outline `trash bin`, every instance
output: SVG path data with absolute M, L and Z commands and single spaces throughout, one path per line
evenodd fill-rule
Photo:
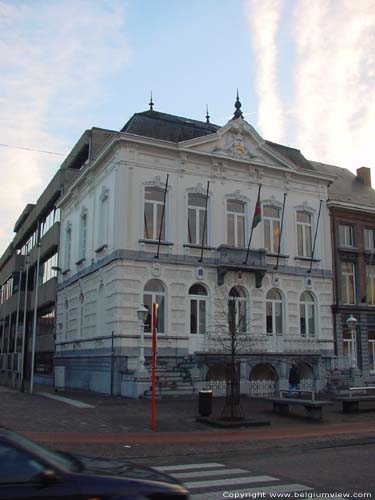
M 199 408 L 198 408 L 200 416 L 205 417 L 211 415 L 212 411 L 212 390 L 200 390 L 199 393 Z

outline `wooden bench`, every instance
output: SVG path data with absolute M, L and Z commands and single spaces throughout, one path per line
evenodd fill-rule
M 375 401 L 375 386 L 366 386 L 364 387 L 353 387 L 349 388 L 349 394 L 350 395 L 336 398 L 337 400 L 342 402 L 342 409 L 344 413 L 350 413 L 359 411 L 359 404 L 365 402 L 370 402 Z
M 284 415 L 289 415 L 289 411 L 290 407 L 303 406 L 305 411 L 305 415 L 315 420 L 322 420 L 322 415 L 323 407 L 332 403 L 328 401 L 321 401 L 315 400 L 315 391 L 294 391 L 300 396 L 305 393 L 312 397 L 310 399 L 303 399 L 299 397 L 298 399 L 285 397 L 281 396 L 289 391 L 280 391 L 280 398 L 272 398 L 271 401 L 273 404 L 273 408 L 274 412 Z

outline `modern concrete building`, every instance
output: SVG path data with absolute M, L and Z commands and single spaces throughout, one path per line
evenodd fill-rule
M 54 379 L 55 325 L 55 310 L 57 279 L 59 265 L 60 213 L 56 205 L 66 189 L 77 176 L 82 165 L 91 158 L 107 139 L 107 132 L 99 129 L 93 129 L 85 132 L 79 142 L 73 149 L 45 189 L 35 204 L 28 204 L 16 222 L 14 229 L 16 235 L 0 259 L 1 304 L 0 309 L 0 374 L 3 383 L 19 385 L 22 370 L 26 380 L 30 379 L 32 343 L 33 332 L 35 331 L 35 345 L 34 370 L 36 382 L 52 384 Z M 22 369 L 22 352 L 24 348 L 25 355 Z M 36 310 L 37 315 L 34 329 L 34 314 Z
M 158 384 L 167 391 L 191 392 L 209 384 L 218 391 L 223 389 L 225 349 L 218 335 L 228 303 L 234 304 L 241 344 L 238 356 L 241 368 L 241 392 L 248 394 L 270 394 L 278 387 L 285 387 L 291 358 L 299 358 L 304 386 L 320 389 L 326 386 L 334 353 L 332 313 L 332 257 L 328 211 L 326 205 L 332 174 L 320 171 L 297 150 L 264 140 L 242 117 L 241 104 L 237 98 L 234 117 L 224 127 L 183 118 L 150 110 L 135 114 L 120 132 L 113 132 L 100 150 L 84 164 L 77 177 L 60 199 L 61 226 L 55 362 L 58 384 L 129 396 L 138 396 L 150 387 L 149 377 L 143 369 L 143 347 L 148 370 L 151 353 L 151 331 L 150 316 L 146 319 L 143 345 L 143 324 L 138 321 L 137 311 L 144 303 L 149 310 L 153 301 L 158 304 L 157 342 Z M 262 221 L 252 230 L 254 213 L 260 187 Z M 252 239 L 249 255 L 247 249 L 251 231 Z

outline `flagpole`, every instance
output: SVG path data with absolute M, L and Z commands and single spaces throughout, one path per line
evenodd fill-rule
M 207 226 L 208 206 L 208 201 L 209 191 L 210 181 L 208 181 L 207 186 L 206 198 L 205 211 L 204 225 L 203 232 L 201 247 L 201 255 L 199 261 L 200 262 L 202 262 L 203 256 L 204 246 L 206 231 Z
M 317 223 L 315 233 L 313 246 L 311 259 L 310 262 L 310 267 L 308 271 L 306 272 L 311 273 L 313 260 L 315 252 L 316 241 L 318 228 L 319 224 L 321 211 L 322 203 L 323 200 L 320 200 L 320 204 L 319 209 Z
M 255 218 L 257 210 L 258 204 L 260 205 L 260 194 L 262 185 L 260 184 L 259 183 L 258 194 L 255 208 L 252 222 L 251 231 L 248 244 L 246 256 L 244 263 L 245 264 L 247 264 L 252 238 L 254 228 L 257 224 L 254 225 Z
M 168 184 L 169 174 L 167 174 L 166 182 L 165 187 L 163 204 L 161 220 L 158 242 L 157 253 L 155 256 L 155 258 L 159 259 L 160 245 L 161 239 L 163 226 L 164 222 L 165 207 L 166 201 L 166 197 L 168 188 Z

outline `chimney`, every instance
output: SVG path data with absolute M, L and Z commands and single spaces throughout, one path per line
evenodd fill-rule
M 369 167 L 363 167 L 357 169 L 356 173 L 357 177 L 361 179 L 364 185 L 371 187 L 371 171 Z

